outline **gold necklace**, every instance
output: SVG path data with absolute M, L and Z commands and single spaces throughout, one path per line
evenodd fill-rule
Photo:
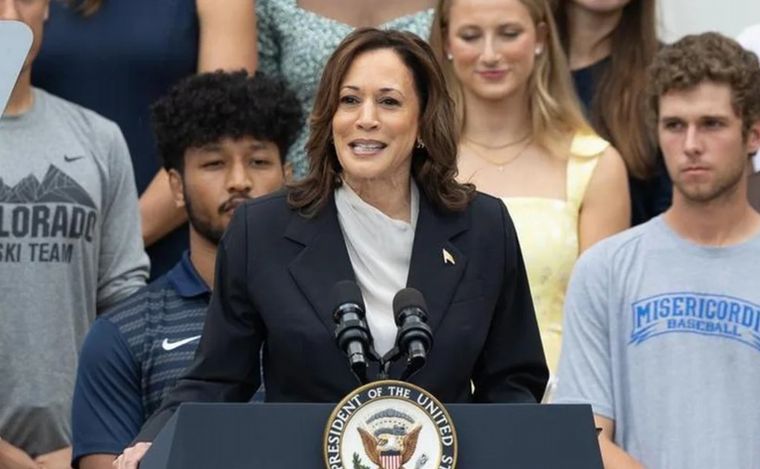
M 469 137 L 465 136 L 464 139 L 480 147 L 491 150 L 496 150 L 508 148 L 512 146 L 516 145 L 530 138 L 531 134 L 532 133 L 528 132 L 524 136 L 519 138 L 519 139 L 502 144 L 496 145 L 491 145 L 476 141 Z
M 532 138 L 528 139 L 524 146 L 518 151 L 510 158 L 506 161 L 497 162 L 485 156 L 474 148 L 471 147 L 475 155 L 480 159 L 491 165 L 496 167 L 499 172 L 503 172 L 505 167 L 510 164 L 517 160 L 528 148 L 532 142 Z

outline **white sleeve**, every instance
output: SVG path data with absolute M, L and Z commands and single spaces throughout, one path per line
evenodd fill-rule
M 149 274 L 149 261 L 143 246 L 138 199 L 129 152 L 122 133 L 115 124 L 111 129 L 110 138 L 107 144 L 108 164 L 108 174 L 105 182 L 101 231 L 100 235 L 101 243 L 98 264 L 98 277 L 97 310 L 101 312 L 127 296 L 145 284 Z
M 598 245 L 588 250 L 577 262 L 570 280 L 565 302 L 564 313 L 563 341 L 558 369 L 558 384 L 554 403 L 590 403 L 594 413 L 614 420 L 614 404 L 609 333 L 609 294 L 610 290 L 609 271 L 609 251 Z

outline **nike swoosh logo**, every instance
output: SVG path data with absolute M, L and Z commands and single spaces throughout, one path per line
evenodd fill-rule
M 168 339 L 164 339 L 162 343 L 162 348 L 167 351 L 170 351 L 187 344 L 197 340 L 201 338 L 201 335 L 183 339 L 171 343 Z
M 64 160 L 67 162 L 73 162 L 78 160 L 84 158 L 84 155 L 69 157 L 68 155 L 64 155 Z

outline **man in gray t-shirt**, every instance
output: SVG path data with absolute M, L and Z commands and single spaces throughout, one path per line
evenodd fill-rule
M 633 229 L 607 239 L 590 248 L 577 263 L 566 296 L 564 339 L 558 374 L 557 403 L 591 403 L 597 425 L 603 429 L 598 439 L 606 468 L 638 468 L 699 469 L 760 467 L 760 406 L 757 401 L 760 388 L 760 216 L 747 203 L 746 160 L 760 145 L 760 74 L 757 59 L 733 41 L 715 33 L 687 37 L 662 49 L 653 64 L 650 79 L 651 104 L 659 141 L 674 186 L 672 207 L 663 215 Z
M 1 2 L 0 19 L 17 19 L 31 26 L 35 39 L 0 123 L 0 325 L 0 467 L 68 467 L 70 460 L 70 409 L 79 347 L 96 314 L 132 293 L 146 282 L 149 264 L 142 246 L 137 199 L 130 160 L 124 140 L 116 125 L 90 111 L 31 87 L 30 80 L 31 64 L 37 51 L 49 1 L 45 0 Z

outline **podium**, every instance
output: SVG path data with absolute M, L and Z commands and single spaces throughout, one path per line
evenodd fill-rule
M 183 403 L 159 434 L 140 465 L 140 469 L 244 469 L 324 469 L 322 438 L 333 404 L 254 403 L 248 404 L 217 404 Z M 447 404 L 447 409 L 456 427 L 459 446 L 457 469 L 513 469 L 603 469 L 590 405 L 472 404 Z

